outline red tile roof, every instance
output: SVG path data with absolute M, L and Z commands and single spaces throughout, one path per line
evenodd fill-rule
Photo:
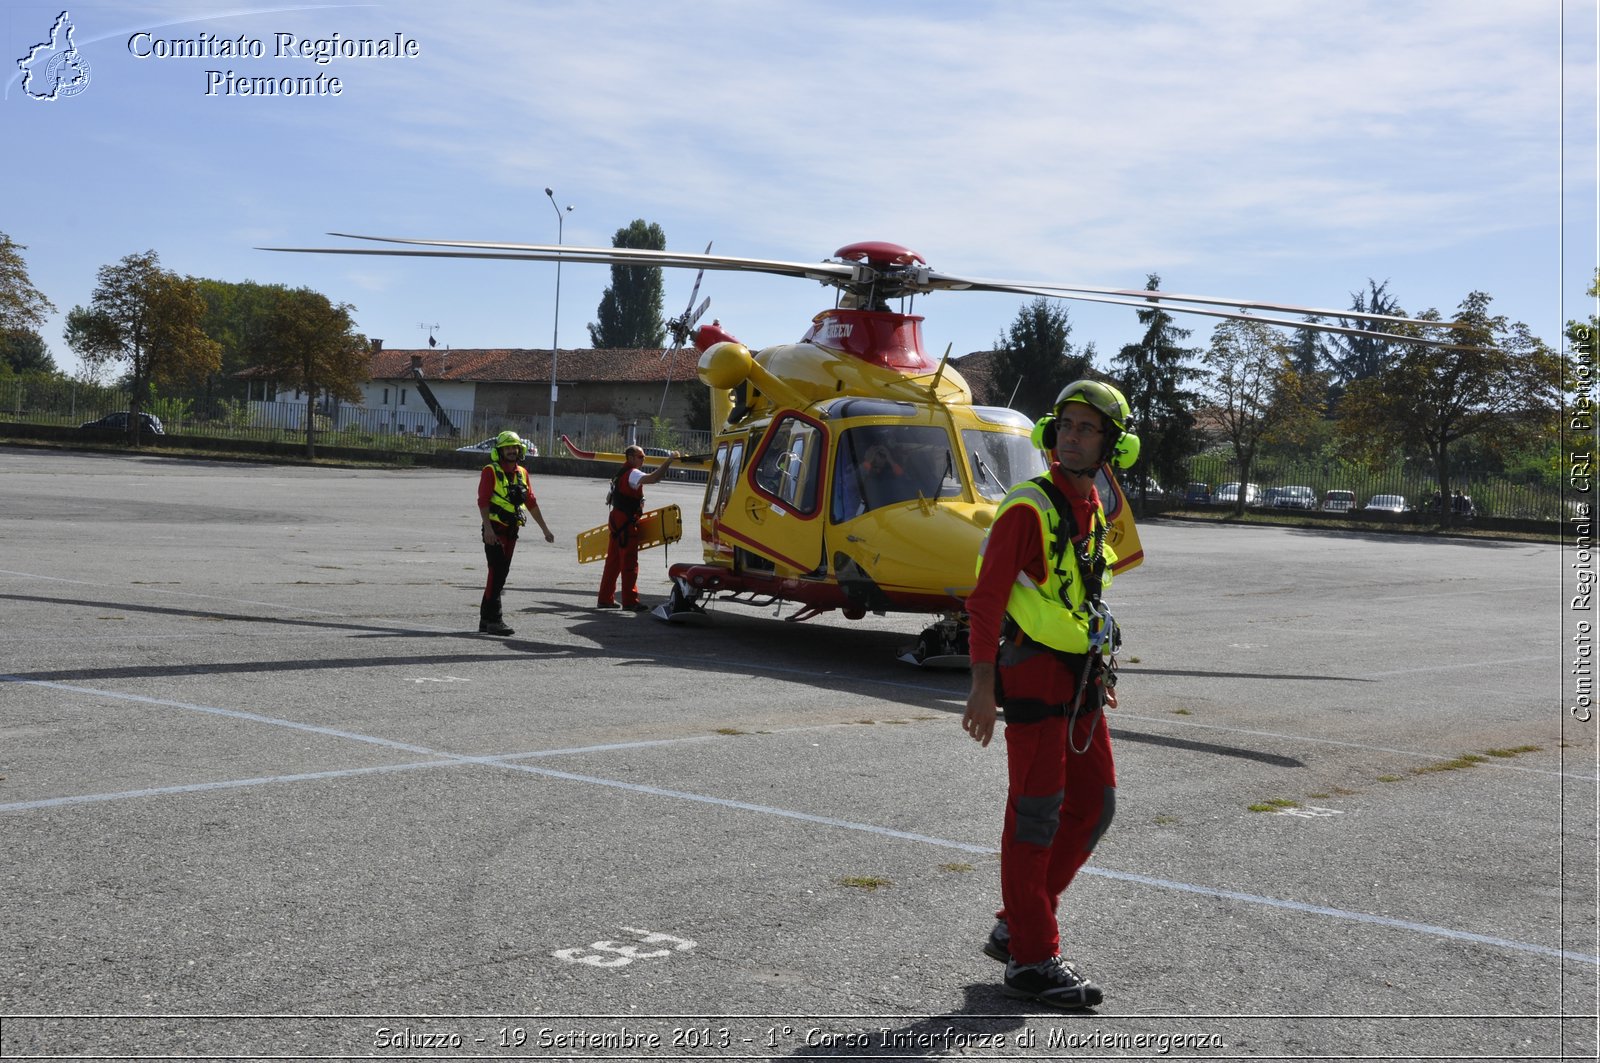
M 550 377 L 550 351 L 546 349 L 428 349 L 406 350 L 385 348 L 370 357 L 369 380 L 409 380 L 414 356 L 420 356 L 424 378 L 431 381 L 458 381 L 480 383 L 510 383 L 548 381 Z M 663 358 L 661 349 L 560 349 L 557 364 L 558 380 L 569 382 L 664 382 L 668 379 L 695 380 L 699 353 L 688 347 Z

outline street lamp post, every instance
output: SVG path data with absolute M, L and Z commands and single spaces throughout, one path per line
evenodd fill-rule
M 557 399 L 557 373 L 560 293 L 561 261 L 558 257 L 557 265 L 551 367 L 549 428 L 546 454 L 553 456 L 556 454 L 555 445 L 555 423 Z M 558 247 L 563 243 L 564 216 L 575 208 L 570 204 L 563 210 L 557 203 L 551 188 L 546 187 L 545 192 L 550 201 L 558 219 Z

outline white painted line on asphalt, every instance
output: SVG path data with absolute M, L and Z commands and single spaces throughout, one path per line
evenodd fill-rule
M 0 683 L 12 683 L 193 711 L 325 735 L 437 757 L 439 766 L 471 764 L 497 767 L 539 776 L 721 807 L 981 855 L 997 855 L 996 847 L 966 842 L 782 808 L 517 763 L 502 757 L 477 757 L 457 755 L 382 738 L 241 711 L 0 675 Z M 1412 932 L 1600 966 L 1600 957 L 1546 946 L 1360 912 L 1152 877 L 1135 873 L 1085 866 L 1080 873 L 1114 880 Z M 56 804 L 70 802 L 71 798 L 52 799 Z

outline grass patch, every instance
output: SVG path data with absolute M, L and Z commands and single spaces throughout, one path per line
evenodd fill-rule
M 746 735 L 750 733 L 735 727 L 724 727 L 716 729 L 714 733 L 721 735 L 734 736 Z
M 1153 823 L 1158 826 L 1176 825 L 1179 821 L 1178 817 L 1166 814 L 1161 814 L 1154 817 Z
M 1412 774 L 1419 775 L 1467 769 L 1481 763 L 1487 762 L 1488 758 L 1478 754 L 1467 753 L 1446 761 L 1441 761 L 1411 769 Z
M 846 887 L 860 889 L 870 892 L 875 891 L 880 888 L 892 885 L 892 881 L 884 877 L 872 876 L 845 876 L 838 880 L 839 884 Z
M 1175 715 L 1185 716 L 1192 715 L 1192 711 L 1181 707 L 1180 709 L 1172 710 Z
M 1391 783 L 1401 781 L 1402 777 L 1390 774 L 1377 777 L 1379 782 Z
M 973 865 L 966 863 L 947 863 L 940 865 L 940 870 L 955 873 L 964 873 L 974 871 Z
M 1320 792 L 1308 794 L 1311 799 L 1324 800 L 1328 799 L 1332 796 L 1330 793 Z
M 1517 747 L 1490 749 L 1484 751 L 1487 755 L 1498 758 L 1513 758 L 1526 753 L 1539 752 L 1541 747 L 1534 745 L 1523 745 Z
M 1300 808 L 1300 803 L 1291 799 L 1281 798 L 1274 798 L 1258 803 L 1247 806 L 1248 810 L 1254 812 L 1272 812 L 1290 808 Z

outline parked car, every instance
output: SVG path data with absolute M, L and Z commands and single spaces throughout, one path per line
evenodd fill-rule
M 1391 494 L 1373 495 L 1363 509 L 1366 512 L 1400 514 L 1412 511 L 1412 507 L 1408 505 L 1404 496 Z
M 1211 504 L 1212 498 L 1210 484 L 1202 482 L 1190 482 L 1184 490 L 1184 502 L 1188 504 Z
M 480 453 L 487 455 L 494 446 L 498 437 L 495 436 L 470 445 L 457 448 L 457 452 Z M 524 439 L 527 450 L 525 457 L 539 457 L 538 447 L 530 440 Z
M 129 411 L 119 411 L 104 416 L 96 420 L 80 424 L 80 430 L 112 430 L 126 432 L 128 428 Z M 148 433 L 156 435 L 165 435 L 164 429 L 160 419 L 149 413 L 141 413 L 139 416 L 141 424 L 141 433 Z
M 1321 508 L 1326 512 L 1347 512 L 1355 508 L 1355 496 L 1352 491 L 1335 489 L 1326 492 Z
M 1276 493 L 1268 504 L 1277 508 L 1312 510 L 1317 509 L 1317 498 L 1315 492 L 1307 486 L 1286 486 L 1275 489 Z
M 1124 482 L 1119 479 L 1125 495 L 1130 498 L 1138 498 L 1143 494 L 1150 499 L 1161 499 L 1165 496 L 1165 492 L 1158 482 L 1152 479 L 1145 479 L 1132 477 Z
M 1237 481 L 1220 485 L 1213 497 L 1213 501 L 1220 504 L 1233 504 L 1238 501 L 1240 493 L 1240 485 Z M 1245 484 L 1244 503 L 1247 507 L 1257 505 L 1261 502 L 1261 488 L 1256 483 Z

